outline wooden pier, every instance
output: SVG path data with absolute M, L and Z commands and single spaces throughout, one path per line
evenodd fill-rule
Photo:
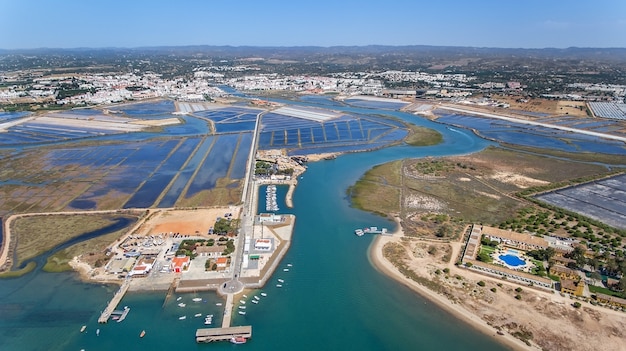
M 247 339 L 251 337 L 252 333 L 252 326 L 236 326 L 238 327 L 218 328 L 205 328 L 197 329 L 196 334 L 196 343 L 207 343 L 215 341 L 227 341 L 231 339 L 231 338 L 242 337 Z
M 124 282 L 111 300 L 108 305 L 102 313 L 98 320 L 98 323 L 106 323 L 111 315 L 115 310 L 117 306 L 124 296 L 128 289 L 130 285 L 130 280 L 125 280 Z

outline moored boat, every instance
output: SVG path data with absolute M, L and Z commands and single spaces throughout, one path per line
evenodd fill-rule
M 196 297 L 198 298 L 193 298 L 192 301 L 197 302 L 203 301 L 202 300 L 202 298 Z
M 239 311 L 237 312 L 241 315 L 245 315 L 246 313 L 246 311 Z
M 178 306 L 180 307 L 184 307 L 187 305 L 184 303 L 179 303 Z
M 263 292 L 261 292 L 260 295 L 264 297 L 268 296 L 267 295 L 267 293 Z
M 186 318 L 186 314 L 185 316 L 181 316 L 177 319 L 181 320 L 185 320 Z
M 100 328 L 96 329 L 96 335 L 99 336 L 100 334 L 100 329 L 98 329 Z
M 239 336 L 235 336 L 230 339 L 230 342 L 234 344 L 243 344 L 247 342 L 247 339 L 245 337 Z
M 145 330 L 142 330 L 139 336 L 141 337 L 139 338 L 143 338 L 144 337 L 146 333 Z
M 80 330 L 81 333 L 85 331 L 86 329 L 86 325 L 83 325 Z

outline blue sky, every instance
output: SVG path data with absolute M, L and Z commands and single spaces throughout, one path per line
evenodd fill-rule
M 149 0 L 0 0 L 0 48 L 9 49 L 27 48 L 124 47 L 195 45 L 271 46 L 404 45 L 434 45 L 519 48 L 570 47 L 626 47 L 626 0 L 433 0 L 425 2 L 418 0 L 357 1 L 347 0 L 321 0 L 313 1 L 291 0 L 219 0 L 178 1 Z

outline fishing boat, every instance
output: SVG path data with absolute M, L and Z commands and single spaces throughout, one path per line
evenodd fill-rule
M 247 301 L 243 300 L 238 301 L 241 303 L 239 304 L 246 304 L 246 302 Z
M 177 319 L 181 320 L 185 320 L 187 318 L 186 314 L 185 316 L 181 316 Z
M 192 301 L 197 302 L 203 301 L 202 300 L 202 298 L 198 298 L 200 297 L 196 298 L 193 298 Z
M 198 313 L 193 316 L 195 317 L 200 317 L 203 315 L 200 313 Z
M 287 264 L 288 267 L 292 267 L 292 264 L 290 263 Z
M 246 313 L 246 311 L 239 311 L 237 312 L 241 315 L 245 315 Z
M 176 301 L 180 301 L 182 298 L 182 296 L 179 296 L 176 300 Z
M 184 303 L 179 303 L 178 306 L 180 307 L 184 307 L 187 305 Z
M 96 329 L 96 335 L 99 336 L 100 334 L 100 329 L 98 329 L 100 328 Z
M 85 331 L 86 329 L 86 325 L 83 325 L 80 330 L 81 333 Z
M 281 284 L 277 284 L 277 285 L 275 286 L 279 288 L 283 286 Z
M 144 337 L 146 333 L 145 330 L 142 330 L 139 336 L 141 337 L 139 338 L 143 338 Z
M 283 283 L 284 283 L 284 280 L 282 279 L 278 279 L 278 282 Z
M 261 292 L 260 295 L 264 297 L 268 296 L 267 295 L 267 293 L 263 292 Z
M 257 304 L 258 304 L 258 301 L 256 300 L 252 300 L 252 303 Z
M 247 339 L 245 337 L 239 336 L 235 336 L 230 339 L 230 342 L 234 344 L 243 344 L 247 342 Z
M 261 299 L 259 297 L 255 295 L 254 298 L 254 299 L 258 301 L 259 300 Z
M 237 308 L 242 309 L 246 309 L 246 306 L 240 306 Z
M 283 270 L 284 272 L 288 272 L 290 270 L 288 268 L 284 268 Z
M 223 303 L 219 302 L 214 305 L 218 306 L 222 306 L 222 304 Z

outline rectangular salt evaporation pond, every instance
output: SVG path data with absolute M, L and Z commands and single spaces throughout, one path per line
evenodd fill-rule
M 126 114 L 131 116 L 144 117 L 151 115 L 162 115 L 163 118 L 175 111 L 175 107 L 173 101 L 163 100 L 164 101 L 147 103 L 130 104 L 112 108 L 109 110 L 117 111 L 121 111 Z
M 126 203 L 122 208 L 146 208 L 152 206 L 155 201 L 164 190 L 178 172 L 199 140 L 197 139 L 189 139 L 181 142 L 176 149 L 145 182 Z
M 299 143 L 299 129 L 289 129 L 291 130 L 286 130 L 286 135 L 287 133 L 286 140 L 286 144 L 288 147 L 291 146 L 297 146 Z
M 252 133 L 242 133 L 236 155 L 234 159 L 231 167 L 230 178 L 234 180 L 237 179 L 243 179 L 245 175 L 246 168 L 251 146 L 252 140 Z
M 626 229 L 626 214 L 613 212 L 607 210 L 596 206 L 593 204 L 581 201 L 577 199 L 569 197 L 556 193 L 548 193 L 534 197 L 539 200 L 547 203 L 573 212 L 580 213 L 586 216 L 600 221 L 614 227 L 622 229 Z
M 238 133 L 233 135 L 224 135 L 218 136 L 216 141 L 203 163 L 199 168 L 186 193 L 186 198 L 190 198 L 201 191 L 215 188 L 217 180 L 226 176 L 233 160 L 235 151 L 238 145 L 239 137 Z
M 318 127 L 311 128 L 311 130 L 314 144 L 315 143 L 322 143 L 326 141 L 323 127 L 322 126 L 318 126 Z
M 286 133 L 283 129 L 279 131 L 274 131 L 272 134 L 272 139 L 271 146 L 284 146 L 286 142 Z
M 243 122 L 225 122 L 215 123 L 215 128 L 217 133 L 226 133 L 239 132 L 252 131 L 255 129 L 256 123 L 255 121 L 245 121 Z
M 311 128 L 301 128 L 299 129 L 300 137 L 300 143 L 303 144 L 310 144 L 313 142 L 312 137 L 312 133 Z
M 190 179 L 205 157 L 216 139 L 214 136 L 209 136 L 204 139 L 200 145 L 190 157 L 189 161 L 180 172 L 172 185 L 158 205 L 159 208 L 166 208 L 173 207 L 187 185 Z

